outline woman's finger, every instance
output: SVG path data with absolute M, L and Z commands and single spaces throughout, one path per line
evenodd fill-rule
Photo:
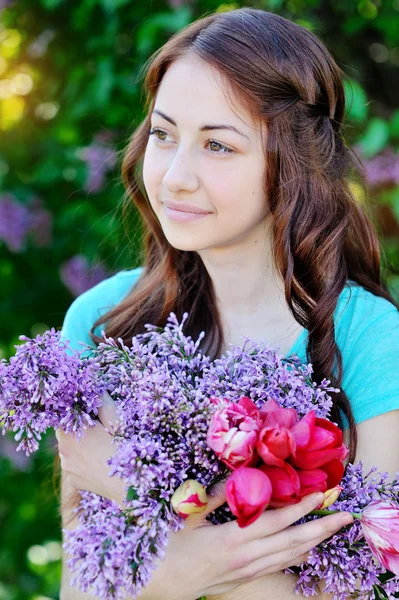
M 114 432 L 119 422 L 115 403 L 109 394 L 105 392 L 102 398 L 102 404 L 98 411 L 98 415 L 99 419 L 105 428 L 109 430 L 112 434 Z
M 252 524 L 240 530 L 240 536 L 242 541 L 250 541 L 267 537 L 285 529 L 299 520 L 313 510 L 323 502 L 324 498 L 324 493 L 306 495 L 299 503 L 272 510 L 268 509 Z
M 276 554 L 282 552 L 296 554 L 305 552 L 308 547 L 311 548 L 314 540 L 322 540 L 327 538 L 340 529 L 352 521 L 353 517 L 347 512 L 333 514 L 298 525 L 293 525 L 284 530 L 273 535 L 262 539 L 255 540 L 247 547 L 253 549 L 250 555 L 258 557 Z

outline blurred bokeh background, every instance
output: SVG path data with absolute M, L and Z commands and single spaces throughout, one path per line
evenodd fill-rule
M 384 252 L 384 267 L 392 292 L 399 297 L 399 0 L 259 0 L 223 4 L 215 0 L 75 0 L 0 0 L 0 357 L 10 357 L 21 333 L 32 337 L 53 326 L 59 328 L 72 299 L 115 271 L 139 265 L 137 223 L 133 215 L 124 236 L 120 207 L 124 191 L 120 179 L 121 156 L 129 135 L 142 118 L 141 69 L 147 58 L 176 31 L 207 12 L 251 6 L 276 12 L 316 32 L 324 41 L 348 77 L 346 84 L 347 102 L 346 137 L 364 161 L 367 185 L 351 182 L 358 202 L 365 204 L 376 223 Z M 12 438 L 0 436 L 0 600 L 54 600 L 58 598 L 60 567 L 60 529 L 52 476 L 54 449 L 53 437 L 46 438 L 39 453 L 29 460 L 16 451 Z

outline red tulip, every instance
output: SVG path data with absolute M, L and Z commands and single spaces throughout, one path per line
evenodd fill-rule
M 296 448 L 295 453 L 290 460 L 291 464 L 302 469 L 312 469 L 320 467 L 336 459 L 342 462 L 346 457 L 349 452 L 343 442 L 342 431 L 331 422 L 326 419 L 317 418 L 314 411 L 310 411 L 307 415 L 300 420 L 292 431 L 296 442 Z
M 293 409 L 281 408 L 275 400 L 271 399 L 263 405 L 260 411 L 260 415 L 263 420 L 263 427 L 260 432 L 256 446 L 257 451 L 265 464 L 272 466 L 284 467 L 284 460 L 295 452 L 296 444 L 295 439 L 291 430 L 298 419 L 297 412 Z
M 327 489 L 333 488 L 337 486 L 341 482 L 344 472 L 345 468 L 343 463 L 339 459 L 335 459 L 323 465 L 319 468 L 326 472 L 327 476 Z
M 281 507 L 299 502 L 301 498 L 300 491 L 300 480 L 297 472 L 289 463 L 284 463 L 283 468 L 266 465 L 262 465 L 258 468 L 269 477 L 272 488 L 272 493 L 270 501 L 270 507 Z
M 320 468 L 320 469 L 305 470 L 299 469 L 296 470 L 300 483 L 300 494 L 301 498 L 309 494 L 317 492 L 326 492 L 328 488 L 327 483 L 328 476 L 326 472 Z
M 264 511 L 269 504 L 272 491 L 271 483 L 267 475 L 260 470 L 255 468 L 245 467 L 240 467 L 231 473 L 226 483 L 226 497 L 229 508 L 236 517 L 239 527 L 246 527 L 255 521 Z
M 399 508 L 390 502 L 381 500 L 377 500 L 371 502 L 362 513 L 361 524 L 364 536 L 372 552 L 386 569 L 399 576 Z
M 259 459 L 255 452 L 255 448 L 261 423 L 258 410 L 253 401 L 246 397 L 242 397 L 237 403 L 229 403 L 213 414 L 207 437 L 207 444 L 216 454 L 220 460 L 233 470 L 241 466 L 251 465 Z

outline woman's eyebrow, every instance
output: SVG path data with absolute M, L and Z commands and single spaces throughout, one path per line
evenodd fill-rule
M 204 125 L 200 127 L 200 131 L 206 131 L 218 129 L 221 130 L 230 130 L 235 132 L 244 137 L 249 141 L 251 141 L 249 137 L 235 127 L 231 125 L 221 125 L 214 124 L 210 125 Z M 155 113 L 159 115 L 166 120 L 172 124 L 172 125 L 177 126 L 176 122 L 170 117 L 169 117 L 164 113 L 157 109 L 153 109 L 153 113 Z

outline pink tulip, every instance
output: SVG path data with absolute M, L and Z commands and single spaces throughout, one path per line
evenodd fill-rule
M 213 415 L 207 436 L 207 444 L 216 454 L 220 460 L 233 470 L 241 466 L 253 465 L 258 459 L 255 450 L 259 430 L 261 423 L 258 410 L 253 401 L 246 397 L 242 397 L 237 403 L 228 403 L 225 407 L 218 410 Z
M 241 467 L 234 470 L 227 480 L 226 485 L 226 497 L 228 505 L 233 514 L 237 517 L 238 526 L 242 528 L 247 526 L 254 522 L 264 511 L 268 505 L 271 497 L 272 489 L 271 483 L 267 475 L 257 468 Z
M 290 460 L 291 464 L 302 469 L 312 469 L 317 468 L 336 459 L 342 462 L 346 457 L 349 452 L 343 442 L 342 431 L 331 422 L 326 419 L 316 418 L 315 411 L 311 411 L 298 422 L 292 430 L 296 445 L 295 453 Z
M 262 406 L 259 412 L 265 426 L 269 426 L 278 425 L 290 429 L 293 427 L 298 420 L 298 416 L 296 410 L 291 408 L 281 408 L 274 399 L 270 399 Z
M 266 465 L 262 465 L 258 468 L 269 477 L 272 488 L 272 493 L 270 501 L 270 507 L 280 507 L 297 503 L 301 500 L 300 489 L 300 480 L 296 470 L 289 463 L 284 463 L 283 468 Z
M 361 524 L 364 536 L 372 552 L 386 569 L 399 576 L 399 508 L 390 502 L 382 500 L 377 500 L 371 502 L 362 513 Z

